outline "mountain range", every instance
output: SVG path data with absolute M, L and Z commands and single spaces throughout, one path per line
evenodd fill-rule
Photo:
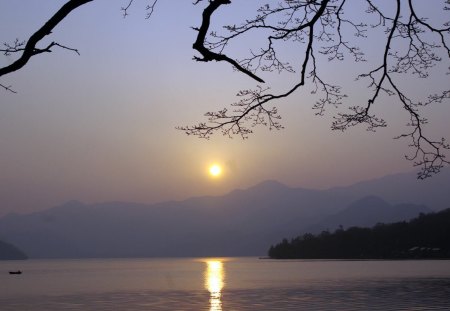
M 27 259 L 27 257 L 23 252 L 13 245 L 10 244 L 2 241 L 0 241 L 0 260 L 22 260 Z
M 89 204 L 74 201 L 43 211 L 25 215 L 9 214 L 0 219 L 0 239 L 15 245 L 25 252 L 30 258 L 80 258 L 103 257 L 161 257 L 194 256 L 259 256 L 265 254 L 270 246 L 285 237 L 292 237 L 307 232 L 316 232 L 327 229 L 333 230 L 339 226 L 370 226 L 380 222 L 386 223 L 411 219 L 421 213 L 427 213 L 450 207 L 450 169 L 428 180 L 416 181 L 414 173 L 394 175 L 349 186 L 322 190 L 292 188 L 275 181 L 266 181 L 244 190 L 235 190 L 225 195 L 193 198 L 182 201 L 172 201 L 149 205 L 123 202 L 113 202 Z

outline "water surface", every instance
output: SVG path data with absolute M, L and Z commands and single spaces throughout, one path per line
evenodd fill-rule
M 261 260 L 254 258 L 196 259 L 101 259 L 79 260 L 36 260 L 0 262 L 0 310 L 208 310 L 212 311 L 231 310 L 450 310 L 450 261 L 299 261 Z M 9 275 L 7 271 L 23 270 L 23 275 Z

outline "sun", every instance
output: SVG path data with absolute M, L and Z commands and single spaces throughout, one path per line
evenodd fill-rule
M 222 169 L 218 164 L 214 164 L 209 167 L 209 174 L 214 177 L 217 177 L 221 175 L 222 173 Z

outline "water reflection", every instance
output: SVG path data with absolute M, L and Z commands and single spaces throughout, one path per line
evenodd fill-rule
M 222 305 L 221 298 L 222 290 L 224 286 L 224 279 L 225 275 L 224 270 L 224 265 L 222 261 L 218 260 L 206 260 L 207 267 L 205 275 L 205 287 L 210 293 L 210 311 L 222 311 Z

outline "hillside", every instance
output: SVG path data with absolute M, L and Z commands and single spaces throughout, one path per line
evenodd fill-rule
M 305 234 L 289 241 L 285 239 L 280 243 L 270 248 L 268 252 L 269 257 L 276 259 L 395 259 L 450 258 L 450 208 L 437 213 L 423 214 L 408 222 L 399 222 L 391 224 L 379 224 L 371 228 L 365 228 L 353 227 L 346 230 L 339 229 L 332 233 L 325 231 L 318 235 Z
M 353 201 L 366 196 L 377 196 L 392 204 L 412 203 L 416 204 L 425 205 L 435 211 L 443 210 L 449 207 L 450 197 L 450 168 L 444 167 L 440 173 L 424 180 L 418 180 L 416 172 L 412 172 L 390 175 L 370 180 L 364 181 L 345 187 L 337 187 L 326 190 L 329 193 L 333 193 L 339 195 L 345 195 L 351 197 Z
M 349 206 L 335 214 L 326 217 L 318 223 L 306 229 L 305 232 L 315 233 L 319 233 L 325 230 L 333 231 L 339 228 L 347 228 L 355 226 L 364 227 L 371 227 L 379 223 L 389 223 L 407 220 L 417 217 L 421 213 L 427 214 L 433 211 L 424 205 L 410 204 L 405 203 L 401 204 L 393 205 L 378 197 L 374 196 L 367 196 L 353 202 Z
M 90 204 L 74 201 L 43 211 L 25 215 L 9 214 L 0 219 L 0 238 L 12 243 L 24 251 L 31 258 L 81 258 L 104 257 L 168 257 L 191 256 L 260 256 L 266 252 L 268 247 L 286 237 L 297 236 L 306 232 L 319 232 L 326 229 L 333 230 L 341 225 L 345 228 L 352 226 L 371 226 L 379 222 L 392 222 L 411 219 L 419 214 L 440 209 L 445 202 L 450 202 L 450 177 L 449 170 L 444 170 L 438 182 L 431 182 L 420 191 L 421 184 L 416 183 L 414 174 L 400 174 L 343 188 L 316 190 L 289 187 L 276 181 L 266 181 L 249 188 L 235 190 L 225 195 L 192 198 L 182 201 L 172 201 L 155 204 L 143 204 L 124 202 L 111 202 Z M 392 201 L 379 194 L 383 189 L 383 183 L 385 188 L 384 192 L 395 193 L 396 198 Z M 371 187 L 377 195 L 370 194 Z M 415 180 L 409 184 L 405 180 Z M 432 183 L 433 189 L 428 188 Z
M 0 236 L 14 243 L 23 249 L 33 258 L 130 257 L 227 256 L 257 256 L 263 254 L 268 246 L 287 234 L 294 235 L 299 227 L 305 227 L 317 222 L 324 217 L 344 208 L 348 204 L 347 200 L 336 195 L 325 195 L 318 190 L 294 189 L 270 180 L 245 190 L 236 190 L 224 196 L 194 198 L 179 202 L 167 202 L 151 205 L 117 202 L 88 205 L 75 201 L 45 211 L 27 215 L 10 214 L 0 219 Z M 297 219 L 297 223 L 291 223 L 291 219 Z
M 27 257 L 23 252 L 13 245 L 10 244 L 2 241 L 0 241 L 0 260 L 22 260 L 27 259 Z

